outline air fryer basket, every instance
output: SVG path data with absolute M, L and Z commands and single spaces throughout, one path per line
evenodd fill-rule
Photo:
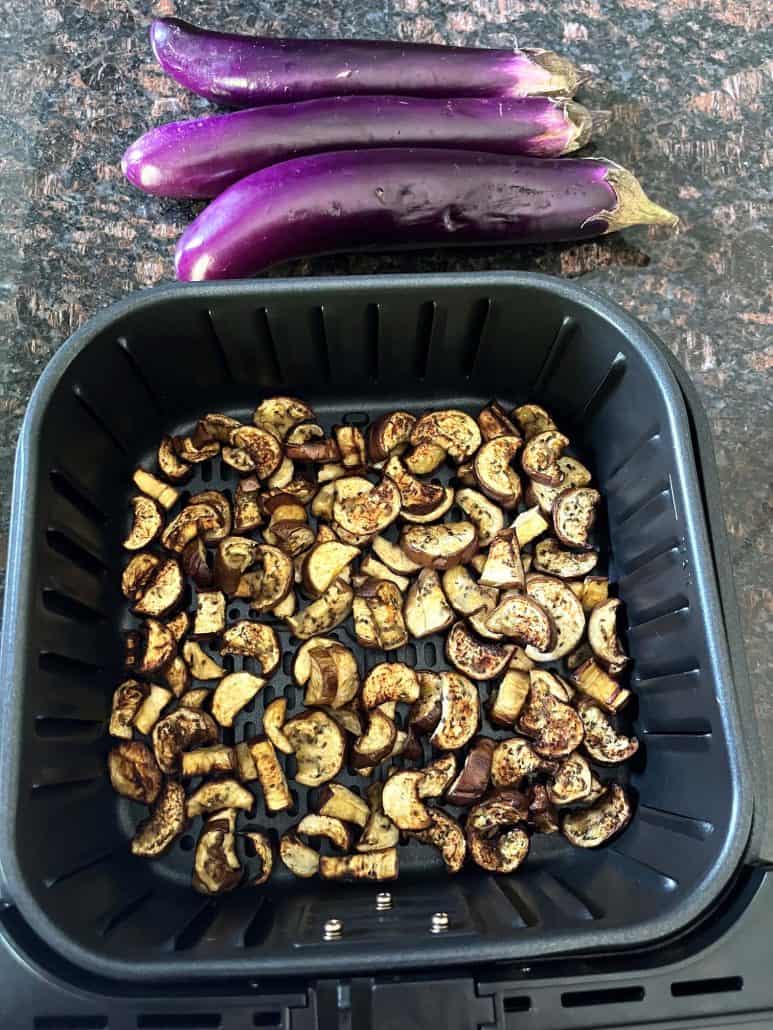
M 677 384 L 651 336 L 619 309 L 572 284 L 526 273 L 438 277 L 276 281 L 156 289 L 134 296 L 97 316 L 60 349 L 42 377 L 26 415 L 17 457 L 4 631 L 0 851 L 6 899 L 17 905 L 28 923 L 64 956 L 98 973 L 121 978 L 332 973 L 555 955 L 649 944 L 683 929 L 716 900 L 738 867 L 749 836 L 752 799 L 684 405 Z M 400 849 L 401 873 L 391 911 L 375 912 L 376 887 L 295 881 L 281 874 L 267 889 L 242 889 L 217 901 L 201 899 L 189 887 L 192 837 L 154 864 L 130 857 L 127 842 L 143 810 L 112 793 L 105 774 L 106 724 L 112 690 L 119 680 L 124 606 L 118 589 L 132 468 L 150 461 L 161 433 L 182 430 L 208 409 L 246 416 L 261 397 L 277 392 L 301 394 L 313 404 L 326 427 L 344 419 L 362 423 L 398 406 L 414 411 L 451 404 L 472 410 L 495 396 L 509 405 L 536 398 L 552 410 L 590 464 L 606 500 L 610 573 L 625 603 L 638 704 L 633 726 L 644 747 L 629 776 L 638 807 L 627 833 L 597 852 L 579 851 L 554 838 L 539 838 L 526 865 L 512 877 L 493 877 L 472 869 L 450 880 L 433 850 L 413 843 Z M 236 728 L 236 740 L 259 726 L 262 704 L 283 692 L 294 709 L 301 701 L 285 666 Z M 252 823 L 280 833 L 306 810 L 307 792 L 296 787 L 298 812 L 268 817 L 259 799 Z M 442 649 L 431 641 L 407 646 L 398 657 L 421 667 L 443 666 Z M 227 467 L 204 464 L 189 489 L 233 486 Z M 322 924 L 333 915 L 345 922 L 341 941 L 322 941 Z M 431 913 L 448 911 L 452 927 L 442 936 L 429 933 Z M 384 656 L 367 654 L 368 667 Z

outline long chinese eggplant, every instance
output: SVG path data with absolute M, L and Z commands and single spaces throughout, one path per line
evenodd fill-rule
M 189 90 L 225 106 L 241 107 L 348 94 L 405 94 L 434 97 L 459 96 L 514 96 L 547 95 L 572 96 L 584 76 L 568 59 L 546 50 L 499 50 L 368 40 L 272 38 L 210 31 L 175 18 L 162 18 L 152 22 L 149 36 L 156 57 L 163 70 Z
M 649 200 L 634 175 L 611 162 L 590 158 L 541 159 L 437 148 L 391 148 L 343 151 L 300 157 L 260 170 L 234 184 L 216 198 L 185 231 L 176 248 L 177 278 L 195 281 L 249 276 L 280 261 L 322 253 L 369 247 L 383 248 L 581 240 L 640 223 L 676 225 L 677 217 Z
M 452 98 L 444 99 L 390 96 L 342 96 L 248 109 L 195 120 L 169 123 L 150 130 L 128 148 L 121 163 L 126 177 L 136 186 L 151 194 L 182 198 L 213 197 L 243 177 L 263 167 L 306 154 L 362 148 L 404 146 L 430 146 L 545 157 L 560 156 L 586 144 L 598 119 L 577 102 L 540 97 L 518 98 Z

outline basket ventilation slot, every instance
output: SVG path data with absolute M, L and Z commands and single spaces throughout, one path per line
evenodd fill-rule
M 214 1030 L 222 1026 L 222 1016 L 218 1013 L 152 1013 L 139 1015 L 136 1022 L 137 1030 Z
M 721 993 L 736 992 L 743 990 L 744 982 L 742 976 L 729 976 L 697 980 L 675 982 L 671 984 L 671 993 L 673 997 L 691 997 Z
M 108 1026 L 107 1016 L 83 1014 L 85 1015 L 64 1015 L 35 1017 L 33 1023 L 34 1030 L 105 1030 Z
M 561 993 L 561 1003 L 564 1008 L 588 1007 L 615 1004 L 624 1004 L 643 1001 L 645 997 L 645 989 L 640 986 L 623 987 Z
M 538 399 L 545 393 L 546 387 L 558 367 L 567 348 L 578 330 L 578 324 L 574 318 L 567 316 L 563 320 L 557 333 L 551 344 L 544 361 L 530 393 Z
M 75 540 L 68 534 L 57 528 L 49 528 L 46 532 L 46 539 L 49 546 L 53 551 L 73 564 L 83 571 L 95 577 L 102 577 L 108 570 L 102 560 Z
M 123 357 L 130 372 L 140 385 L 158 416 L 162 416 L 165 412 L 164 406 L 161 399 L 153 388 L 132 351 L 126 337 L 120 336 L 116 341 L 119 352 Z
M 49 471 L 49 479 L 55 491 L 68 502 L 88 520 L 98 525 L 102 525 L 108 521 L 108 515 L 88 496 L 88 492 L 68 473 L 64 472 L 60 469 L 54 468 Z
M 82 388 L 76 385 L 73 389 L 73 393 L 77 401 L 82 408 L 90 417 L 93 422 L 120 453 L 125 458 L 128 454 L 128 447 L 115 430 L 93 404 L 83 393 Z

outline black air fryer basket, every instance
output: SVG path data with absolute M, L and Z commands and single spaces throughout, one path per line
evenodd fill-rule
M 753 798 L 687 417 L 678 386 L 654 338 L 618 308 L 567 282 L 526 274 L 275 281 L 163 288 L 136 295 L 100 314 L 61 347 L 39 382 L 25 420 L 18 451 L 4 629 L 0 859 L 5 882 L 1 890 L 38 934 L 64 957 L 98 974 L 124 979 L 335 973 L 574 954 L 650 945 L 683 930 L 717 901 L 741 864 L 749 840 Z M 131 857 L 127 843 L 145 810 L 112 793 L 105 768 L 110 697 L 121 677 L 122 632 L 128 625 L 119 586 L 133 468 L 151 464 L 161 434 L 186 430 L 204 411 L 222 411 L 246 418 L 260 399 L 277 392 L 299 394 L 312 403 L 326 428 L 343 420 L 363 425 L 386 410 L 454 406 L 473 411 L 495 396 L 508 406 L 534 399 L 550 408 L 592 470 L 606 504 L 610 576 L 625 604 L 638 705 L 632 725 L 643 746 L 628 776 L 637 811 L 626 833 L 598 851 L 580 851 L 555 838 L 537 838 L 526 864 L 513 876 L 492 877 L 475 868 L 449 879 L 435 850 L 414 843 L 400 848 L 401 877 L 391 885 L 392 910 L 375 911 L 376 886 L 292 880 L 282 869 L 267 889 L 244 888 L 213 902 L 190 890 L 191 849 L 200 821 L 170 854 L 153 863 Z M 260 728 L 262 704 L 284 693 L 293 712 L 301 706 L 286 664 L 236 725 L 236 741 Z M 297 812 L 268 816 L 259 797 L 250 823 L 280 834 L 303 815 L 310 799 L 296 786 Z M 398 658 L 420 667 L 443 668 L 442 641 L 430 639 L 398 651 Z M 233 473 L 219 462 L 202 464 L 187 489 L 234 487 Z M 323 941 L 322 926 L 333 916 L 345 922 L 342 940 Z M 448 912 L 449 932 L 430 934 L 431 914 Z M 366 669 L 385 657 L 357 650 Z

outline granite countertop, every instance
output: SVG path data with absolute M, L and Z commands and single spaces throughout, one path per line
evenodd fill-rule
M 636 171 L 652 197 L 681 215 L 681 231 L 629 230 L 598 242 L 534 248 L 323 258 L 286 265 L 277 274 L 531 269 L 579 279 L 642 318 L 676 354 L 695 382 L 711 421 L 759 723 L 773 748 L 773 696 L 770 685 L 773 626 L 773 492 L 773 365 L 770 236 L 765 227 L 771 80 L 767 0 L 575 0 L 559 4 L 546 0 L 285 0 L 200 5 L 184 0 L 42 0 L 37 4 L 0 0 L 0 63 L 2 67 L 0 170 L 0 553 L 5 553 L 14 444 L 27 400 L 41 370 L 62 341 L 97 310 L 131 291 L 171 279 L 173 243 L 195 209 L 190 205 L 144 197 L 123 181 L 118 161 L 128 142 L 155 123 L 201 113 L 209 106 L 162 76 L 146 42 L 149 19 L 156 14 L 215 19 L 223 28 L 296 35 L 352 35 L 491 46 L 539 45 L 566 52 L 592 76 L 580 99 L 612 111 L 612 122 L 595 150 Z M 773 752 L 768 765 L 773 798 Z

